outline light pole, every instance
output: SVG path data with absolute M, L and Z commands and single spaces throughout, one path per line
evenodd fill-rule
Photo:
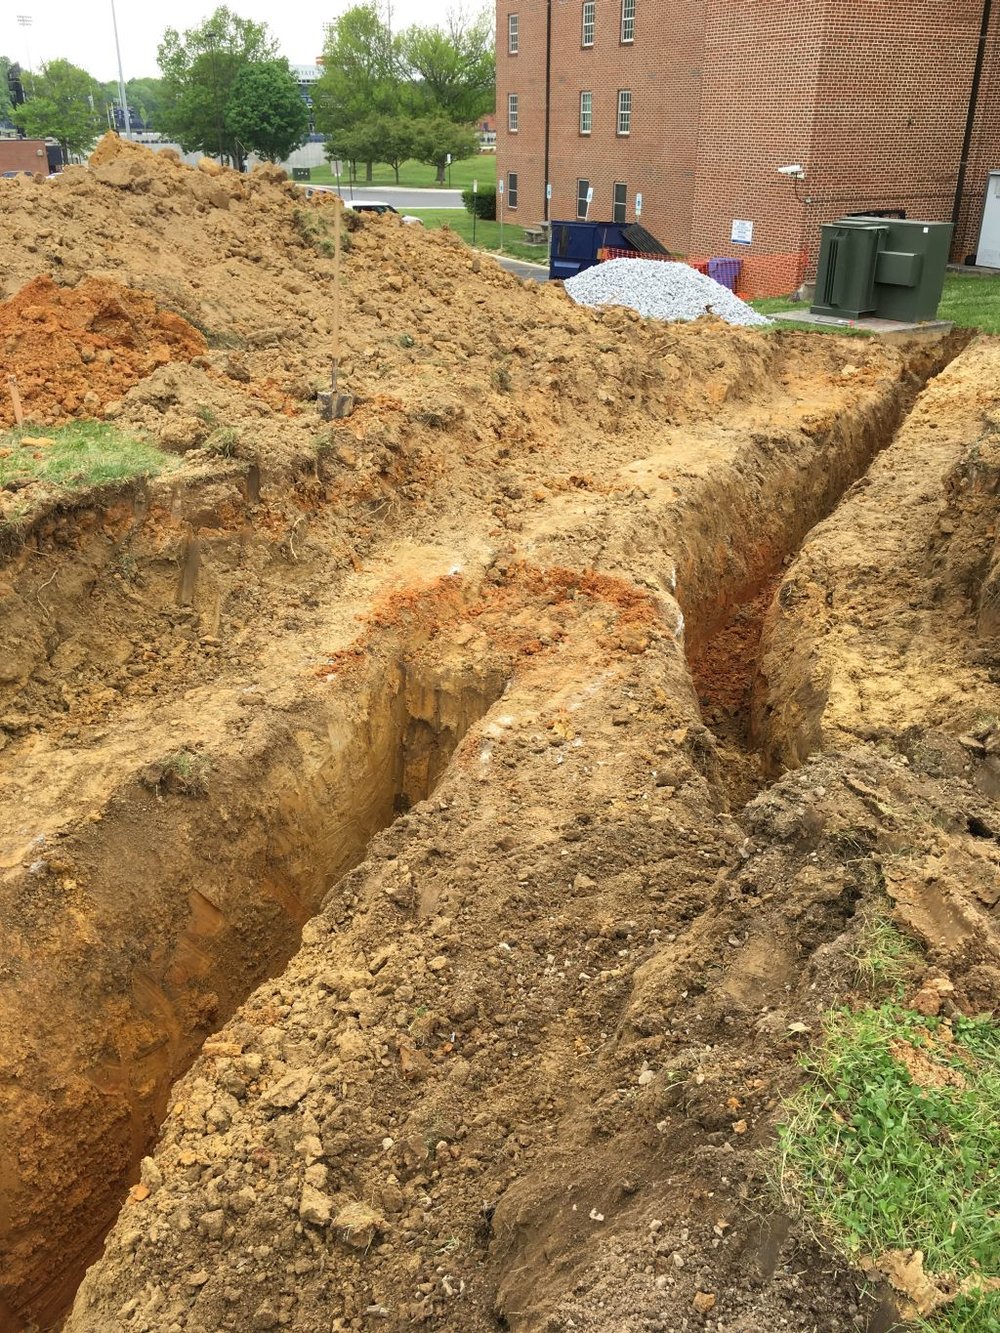
M 31 57 L 29 33 L 33 20 L 32 15 L 17 15 L 17 22 L 19 26 L 25 30 L 25 40 L 27 55 L 27 72 L 31 75 L 31 66 L 32 62 Z M 22 91 L 24 91 L 23 82 L 22 83 Z M 33 73 L 32 75 L 32 84 L 33 82 Z
M 118 32 L 114 0 L 111 0 L 111 10 L 117 58 L 118 70 L 119 93 L 122 107 L 125 133 L 125 138 L 131 140 L 131 125 L 122 65 Z

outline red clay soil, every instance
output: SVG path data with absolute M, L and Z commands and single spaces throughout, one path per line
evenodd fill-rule
M 207 350 L 203 336 L 182 317 L 160 308 L 151 294 L 102 279 L 87 279 L 74 289 L 59 287 L 49 276 L 40 276 L 27 284 L 10 300 L 0 304 L 0 339 L 6 376 L 14 376 L 25 418 L 52 426 L 73 417 L 91 416 L 157 369 L 173 361 L 189 361 Z M 13 403 L 5 382 L 0 401 L 0 423 L 10 426 L 15 420 Z

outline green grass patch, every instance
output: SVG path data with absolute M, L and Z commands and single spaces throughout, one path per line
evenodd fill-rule
M 958 327 L 978 330 L 989 333 L 1000 333 L 1000 275 L 993 277 L 948 273 L 946 277 L 937 318 L 953 322 Z M 805 305 L 793 301 L 788 297 L 754 299 L 750 303 L 754 309 L 769 315 L 781 311 L 808 310 Z M 778 327 L 785 329 L 800 329 L 813 332 L 832 332 L 842 336 L 872 336 L 865 331 L 834 326 L 820 326 L 792 321 L 782 321 Z
M 105 485 L 156 475 L 173 461 L 166 454 L 147 442 L 125 434 L 108 424 L 82 419 L 54 429 L 30 424 L 0 434 L 0 488 L 18 489 L 32 482 L 42 482 L 69 493 L 80 492 Z M 29 444 L 26 440 L 51 441 L 47 443 Z
M 883 995 L 889 992 L 897 993 L 922 957 L 915 945 L 898 931 L 889 918 L 887 902 L 876 903 L 861 919 L 858 944 L 853 956 L 861 988 L 871 995 Z
M 447 168 L 445 174 L 446 178 L 443 186 L 437 182 L 435 168 L 424 163 L 409 160 L 400 166 L 398 188 L 421 189 L 462 189 L 471 188 L 473 181 L 478 180 L 483 187 L 496 185 L 496 155 L 483 154 L 451 164 L 449 185 Z M 397 187 L 394 170 L 386 163 L 376 163 L 371 182 L 365 181 L 363 167 L 355 184 L 359 188 Z M 336 179 L 327 165 L 311 168 L 310 184 L 337 184 Z M 348 180 L 342 176 L 340 183 L 349 199 Z
M 421 218 L 425 226 L 432 229 L 447 226 L 469 244 L 473 245 L 473 218 L 466 210 L 406 208 L 407 213 Z M 545 246 L 530 246 L 523 243 L 523 222 L 512 223 L 505 217 L 503 228 L 503 254 L 547 266 L 548 262 L 548 252 Z M 501 250 L 500 222 L 477 219 L 475 229 L 475 247 L 495 252 Z
M 808 1059 L 809 1080 L 786 1105 L 786 1121 L 780 1129 L 782 1195 L 801 1207 L 830 1241 L 853 1260 L 890 1249 L 921 1249 L 927 1273 L 950 1273 L 959 1280 L 1000 1275 L 1000 1173 L 997 1169 L 1000 1127 L 1000 1027 L 990 1020 L 956 1016 L 951 1023 L 923 1016 L 892 1001 L 875 1008 L 834 1011 L 825 1019 L 823 1041 Z M 984 1332 L 1000 1326 L 990 1321 L 998 1310 L 996 1293 L 972 1293 L 927 1326 Z

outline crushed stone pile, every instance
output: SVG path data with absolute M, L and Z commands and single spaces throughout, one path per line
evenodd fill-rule
M 691 321 L 705 315 L 714 315 L 730 324 L 750 327 L 770 325 L 771 321 L 754 310 L 723 285 L 683 263 L 636 259 L 616 259 L 594 266 L 567 280 L 564 288 L 577 304 L 593 307 L 610 305 L 631 308 L 643 316 L 668 321 Z
M 160 308 L 152 294 L 106 280 L 88 279 L 73 289 L 58 286 L 49 276 L 41 276 L 24 286 L 11 301 L 0 303 L 0 343 L 6 375 L 14 376 L 26 417 L 51 426 L 73 417 L 93 416 L 155 370 L 174 361 L 186 362 L 207 351 L 204 336 L 181 316 Z M 13 405 L 7 394 L 0 396 L 0 422 L 10 426 L 14 420 Z

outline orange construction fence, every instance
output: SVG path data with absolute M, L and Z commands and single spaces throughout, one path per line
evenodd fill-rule
M 808 251 L 803 251 L 766 255 L 725 256 L 725 265 L 738 265 L 734 290 L 743 299 L 789 295 L 798 290 L 805 278 L 808 261 Z M 698 256 L 679 256 L 639 252 L 609 247 L 598 251 L 598 259 L 602 261 L 622 258 L 685 262 L 705 275 L 709 273 L 709 258 Z

